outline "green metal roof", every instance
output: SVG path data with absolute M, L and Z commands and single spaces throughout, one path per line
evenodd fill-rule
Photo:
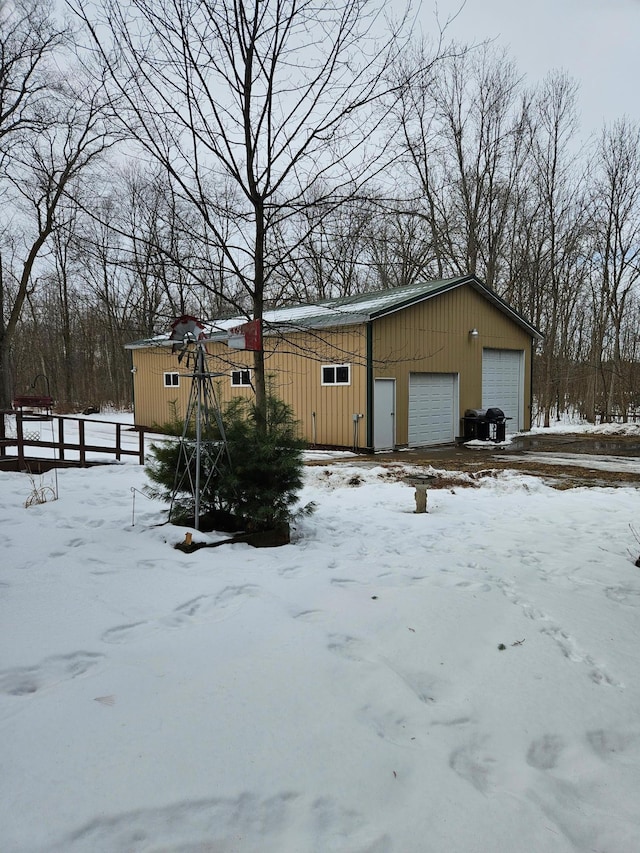
M 466 282 L 469 276 L 456 278 L 431 281 L 400 287 L 343 297 L 322 301 L 316 304 L 342 311 L 356 309 L 359 313 L 366 312 L 370 319 L 389 310 L 397 310 L 416 301 L 420 301 L 441 291 Z
M 449 279 L 429 281 L 400 287 L 325 300 L 306 305 L 288 306 L 265 312 L 263 318 L 265 334 L 271 329 L 285 330 L 333 328 L 348 325 L 357 325 L 368 322 L 406 308 L 464 285 L 469 285 L 534 337 L 542 340 L 542 334 L 475 276 L 468 275 Z M 208 329 L 207 338 L 211 340 L 226 340 L 229 330 L 248 321 L 248 317 L 236 317 L 229 319 L 206 322 Z M 166 345 L 169 339 L 167 335 L 127 344 L 127 348 L 131 349 L 148 346 Z

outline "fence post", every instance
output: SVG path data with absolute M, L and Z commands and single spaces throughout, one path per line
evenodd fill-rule
M 25 468 L 24 450 L 23 416 L 22 410 L 16 410 L 16 426 L 17 448 L 18 466 L 20 471 Z
M 58 427 L 58 449 L 59 459 L 63 462 L 65 458 L 64 447 L 64 419 L 60 416 L 56 416 Z
M 85 468 L 86 462 L 86 457 L 85 434 L 85 420 L 78 420 L 79 430 L 79 444 L 80 466 Z
M 144 440 L 145 434 L 143 428 L 139 428 L 139 464 L 144 466 L 145 460 L 145 445 Z
M 120 462 L 121 456 L 121 425 L 118 421 L 116 424 L 116 460 Z

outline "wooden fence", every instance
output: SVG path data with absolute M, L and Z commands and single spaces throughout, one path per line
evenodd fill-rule
M 114 456 L 117 461 L 124 456 L 136 456 L 141 466 L 145 460 L 145 430 L 137 427 L 134 433 L 130 427 L 117 422 L 99 421 L 88 422 L 84 419 L 65 415 L 31 413 L 14 410 L 0 414 L 0 465 L 16 462 L 19 470 L 25 470 L 34 459 L 53 467 L 59 462 L 61 466 L 74 465 L 84 467 L 105 460 L 95 459 L 96 455 Z M 86 424 L 93 428 L 97 427 L 106 434 L 98 439 L 106 443 L 87 443 Z M 5 414 L 15 416 L 15 436 L 7 436 Z M 51 438 L 42 435 L 51 428 Z M 14 448 L 16 452 L 7 452 Z

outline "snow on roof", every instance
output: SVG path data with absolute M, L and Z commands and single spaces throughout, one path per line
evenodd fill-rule
M 411 285 L 332 299 L 322 300 L 313 304 L 286 306 L 264 312 L 263 319 L 266 335 L 270 328 L 290 329 L 303 328 L 315 329 L 360 324 L 465 284 L 469 284 L 478 290 L 509 316 L 537 337 L 541 337 L 537 330 L 474 276 L 462 276 L 457 278 L 429 281 Z M 226 337 L 229 330 L 248 322 L 249 317 L 237 316 L 232 318 L 214 320 L 206 322 L 207 337 L 214 340 Z M 167 334 L 126 345 L 130 349 L 155 345 L 165 345 L 168 341 Z
M 387 309 L 392 309 L 433 294 L 443 289 L 463 283 L 469 278 L 465 276 L 452 279 L 430 281 L 412 285 L 340 298 L 320 303 L 329 306 L 335 311 L 343 311 L 355 308 L 361 313 L 377 314 Z

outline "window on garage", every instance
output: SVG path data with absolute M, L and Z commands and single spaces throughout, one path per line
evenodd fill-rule
M 231 376 L 231 383 L 232 387 L 238 387 L 251 386 L 251 373 L 250 369 L 241 369 L 232 371 Z
M 350 385 L 350 364 L 336 364 L 334 365 L 322 365 L 321 370 L 321 385 Z

